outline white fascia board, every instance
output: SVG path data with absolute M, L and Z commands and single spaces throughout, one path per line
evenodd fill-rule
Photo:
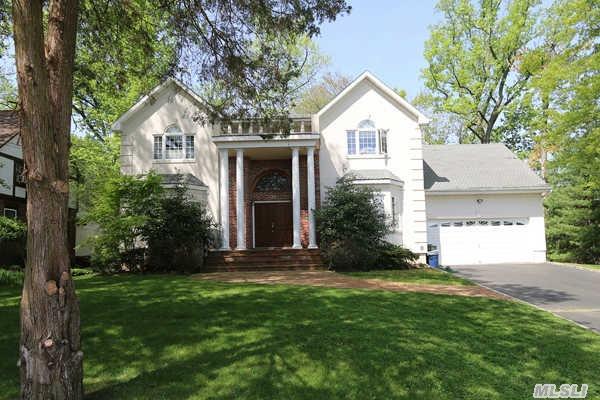
M 461 190 L 433 191 L 425 189 L 425 194 L 428 196 L 461 195 L 467 195 L 490 194 L 541 194 L 543 195 L 548 192 L 552 189 L 548 186 L 546 187 L 518 188 L 477 189 Z
M 420 125 L 424 125 L 428 124 L 430 120 L 417 109 L 408 102 L 371 73 L 369 71 L 365 71 L 329 102 L 324 107 L 320 109 L 316 115 L 318 119 L 326 112 L 364 80 L 368 80 L 378 88 L 394 100 L 415 117 Z
M 137 112 L 152 98 L 156 96 L 161 92 L 172 84 L 174 84 L 186 93 L 201 106 L 205 104 L 203 100 L 186 85 L 174 78 L 170 77 L 165 80 L 165 81 L 158 85 L 146 95 L 145 95 L 128 110 L 115 121 L 111 127 L 111 131 L 121 131 L 123 124 Z

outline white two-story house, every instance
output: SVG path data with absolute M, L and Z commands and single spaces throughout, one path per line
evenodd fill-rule
M 122 135 L 121 167 L 124 174 L 145 174 L 152 169 L 163 176 L 167 185 L 176 174 L 183 174 L 190 189 L 197 198 L 205 203 L 222 229 L 222 251 L 261 249 L 318 248 L 314 214 L 327 194 L 327 190 L 342 176 L 351 175 L 356 184 L 370 185 L 379 191 L 382 204 L 394 225 L 389 240 L 424 256 L 430 247 L 439 250 L 443 265 L 497 262 L 540 262 L 545 260 L 544 221 L 541 196 L 549 189 L 527 166 L 502 145 L 468 145 L 424 146 L 422 129 L 429 119 L 369 72 L 361 75 L 316 114 L 292 116 L 292 132 L 284 136 L 254 120 L 229 121 L 213 125 L 196 122 L 203 111 L 203 102 L 194 92 L 176 80 L 169 79 L 143 98 L 113 124 L 113 130 Z

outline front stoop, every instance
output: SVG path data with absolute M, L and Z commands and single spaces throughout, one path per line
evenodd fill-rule
M 275 248 L 273 249 L 255 249 L 224 251 L 220 250 L 216 251 L 210 251 L 206 261 L 205 272 L 248 271 L 267 271 L 290 270 L 325 270 L 319 249 L 305 249 Z

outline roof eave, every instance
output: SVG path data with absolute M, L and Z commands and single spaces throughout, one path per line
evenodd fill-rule
M 123 124 L 142 108 L 143 108 L 147 101 L 158 94 L 172 84 L 174 84 L 186 93 L 201 106 L 205 104 L 203 100 L 185 84 L 173 77 L 169 77 L 163 82 L 158 85 L 147 94 L 145 95 L 123 114 L 112 124 L 111 129 L 112 131 L 119 132 L 122 130 Z
M 354 89 L 359 83 L 366 79 L 368 80 L 385 93 L 401 105 L 405 109 L 416 118 L 419 125 L 424 125 L 429 124 L 430 120 L 406 100 L 400 96 L 371 73 L 369 71 L 365 71 L 352 82 L 328 103 L 317 112 L 316 116 L 319 118 L 336 104 L 341 99 L 348 93 Z
M 535 186 L 533 187 L 523 187 L 519 188 L 517 187 L 495 188 L 479 188 L 459 189 L 439 190 L 425 189 L 425 193 L 428 195 L 457 195 L 480 194 L 536 194 L 540 193 L 543 194 L 549 192 L 552 188 L 549 186 Z

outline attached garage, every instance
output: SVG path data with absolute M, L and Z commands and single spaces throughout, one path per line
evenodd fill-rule
M 543 201 L 543 196 L 549 188 L 525 163 L 514 156 L 503 144 L 478 145 L 424 146 L 424 161 L 427 220 L 427 231 L 429 248 L 439 251 L 441 265 L 455 265 L 544 262 L 546 255 Z

